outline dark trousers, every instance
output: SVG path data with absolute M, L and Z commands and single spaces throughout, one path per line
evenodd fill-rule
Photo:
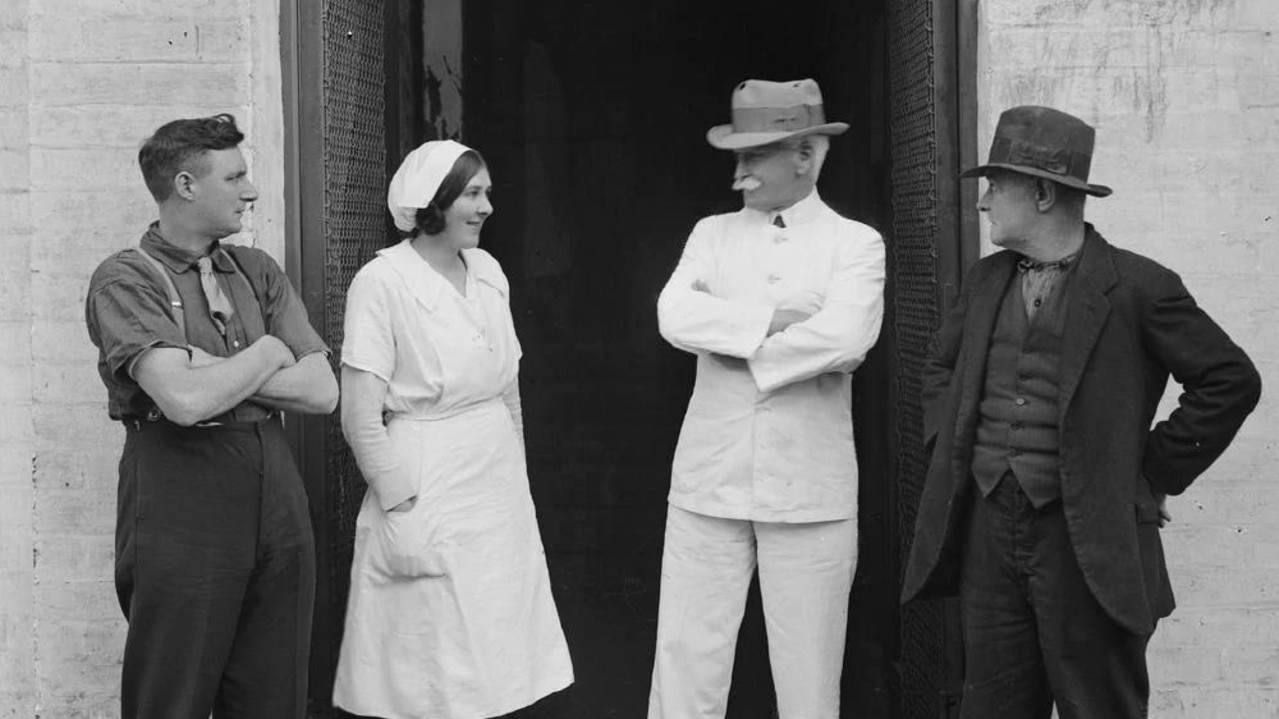
M 975 492 L 963 557 L 961 586 L 966 668 L 961 714 L 962 719 L 1048 719 L 1055 701 L 1061 719 L 1138 719 L 1146 717 L 1149 687 L 1145 653 L 1149 636 L 1132 635 L 1108 616 L 1089 591 L 1070 541 L 1060 500 L 1036 510 L 1010 473 L 986 498 Z
M 129 423 L 120 469 L 116 546 L 116 587 L 128 624 L 122 679 L 122 719 L 217 719 L 300 719 L 304 716 L 315 576 L 314 544 L 303 485 L 290 454 L 279 418 L 207 428 L 183 428 L 164 421 Z

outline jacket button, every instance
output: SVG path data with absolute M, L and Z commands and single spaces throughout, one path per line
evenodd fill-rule
M 1024 406 L 1027 402 L 1025 398 L 1018 397 L 1015 401 L 1015 404 L 1019 406 Z

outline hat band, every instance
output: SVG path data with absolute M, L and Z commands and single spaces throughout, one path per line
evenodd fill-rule
M 788 107 L 745 107 L 732 109 L 732 123 L 733 131 L 739 133 L 772 132 L 786 132 L 803 130 L 826 123 L 822 105 L 802 104 Z
M 1023 140 L 997 136 L 992 142 L 990 154 L 990 162 L 1033 167 L 1054 174 L 1073 177 L 1086 182 L 1090 171 L 1091 155 L 1075 150 L 1064 148 L 1049 148 Z

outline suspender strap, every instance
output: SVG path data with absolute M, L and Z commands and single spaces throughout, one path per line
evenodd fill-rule
M 167 270 L 160 261 L 139 246 L 135 250 L 149 262 L 159 275 L 166 290 L 173 318 L 184 338 L 187 337 L 183 305 L 172 278 Z
M 139 246 L 135 248 L 152 266 L 161 279 L 167 293 L 172 316 L 184 338 L 187 337 L 183 304 L 170 273 L 159 260 Z M 257 289 L 250 280 L 233 253 L 229 251 L 224 247 L 219 247 L 216 252 L 221 253 L 229 259 L 236 278 L 249 289 L 254 300 L 258 303 L 258 307 L 254 308 L 258 313 L 262 313 L 263 300 Z M 240 321 L 249 322 L 248 317 L 242 316 Z M 237 312 L 241 312 L 241 308 L 236 308 Z

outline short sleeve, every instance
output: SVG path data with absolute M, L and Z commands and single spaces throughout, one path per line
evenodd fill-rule
M 279 339 L 293 351 L 294 356 L 298 359 L 317 352 L 329 353 L 329 349 L 311 324 L 304 305 L 288 278 L 279 266 L 269 255 L 259 250 L 251 250 L 256 256 L 255 261 L 261 266 L 265 318 L 267 333 Z
M 170 312 L 168 298 L 139 277 L 135 279 L 118 277 L 101 282 L 96 276 L 86 299 L 86 318 L 91 339 L 99 348 L 104 362 L 117 381 L 131 380 L 134 364 L 146 350 L 158 347 L 167 347 L 188 350 L 186 339 Z
M 341 363 L 346 366 L 371 373 L 390 384 L 395 364 L 395 345 L 391 327 L 391 305 L 393 301 L 387 279 L 370 270 L 370 266 L 366 266 L 356 276 L 348 289 L 345 308 L 344 337 L 341 352 Z

